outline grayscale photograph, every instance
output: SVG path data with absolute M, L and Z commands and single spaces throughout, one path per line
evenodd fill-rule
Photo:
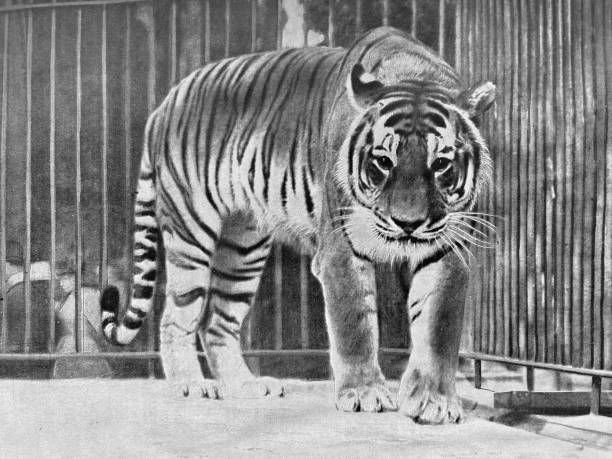
M 0 424 L 0 458 L 321 458 L 612 457 L 612 0 L 0 0 Z

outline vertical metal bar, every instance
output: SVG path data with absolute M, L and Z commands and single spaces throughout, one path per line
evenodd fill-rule
M 108 106 L 107 89 L 107 12 L 106 5 L 103 5 L 102 10 L 101 55 L 101 78 L 102 100 L 102 140 L 101 163 L 101 181 L 102 188 L 101 192 L 102 204 L 101 252 L 101 258 L 100 277 L 99 281 L 101 290 L 107 286 L 108 280 L 108 215 L 109 211 L 108 206 L 108 191 L 107 168 L 108 142 L 108 115 L 107 110 Z
M 257 30 L 258 32 L 257 23 L 258 15 L 257 0 L 251 0 L 251 43 L 250 52 L 256 52 L 258 48 L 257 41 Z M 246 343 L 248 349 L 253 349 L 253 338 L 256 324 L 254 318 L 255 312 L 255 308 L 251 307 L 249 315 L 247 317 L 248 323 Z M 258 359 L 253 359 L 249 362 L 253 365 L 257 365 L 259 361 Z M 251 368 L 254 372 L 255 372 L 255 369 Z
M 444 57 L 445 51 L 445 42 L 446 20 L 446 0 L 439 0 L 439 17 L 438 40 L 438 52 L 440 56 Z
M 204 59 L 206 63 L 211 61 L 211 27 L 210 4 L 210 0 L 206 0 L 204 6 L 204 17 L 205 25 L 204 38 L 205 42 L 204 47 Z
M 590 413 L 594 415 L 599 415 L 601 406 L 601 376 L 593 376 L 592 379 L 591 398 L 591 402 Z
M 5 13 L 3 24 L 3 44 L 2 67 L 2 98 L 0 112 L 1 121 L 0 128 L 0 302 L 2 314 L 0 329 L 0 351 L 5 352 L 7 348 L 8 336 L 8 311 L 7 296 L 6 273 L 6 159 L 7 122 L 8 94 L 7 88 L 8 84 L 8 43 L 9 13 Z
M 482 361 L 480 360 L 475 359 L 474 362 L 474 387 L 477 389 L 481 389 L 482 385 Z
M 48 317 L 49 335 L 47 347 L 50 353 L 55 352 L 55 284 L 56 272 L 55 268 L 56 262 L 56 194 L 55 171 L 55 133 L 56 128 L 55 111 L 56 63 L 56 9 L 52 7 L 51 14 L 49 80 L 49 117 L 50 121 L 49 146 L 49 163 L 50 185 L 49 189 L 50 211 L 50 277 L 48 300 L 49 315 Z
M 148 46 L 148 63 L 147 86 L 147 103 L 148 115 L 154 111 L 156 104 L 156 53 L 154 11 L 154 5 L 151 4 L 146 6 L 150 11 L 151 16 L 150 21 L 150 27 L 147 32 Z M 156 326 L 155 310 L 153 307 L 148 320 L 147 346 L 149 351 L 155 351 Z M 155 361 L 149 358 L 148 363 L 148 374 L 151 379 L 155 374 Z
M 31 179 L 32 133 L 32 42 L 33 14 L 31 8 L 27 13 L 26 63 L 26 153 L 25 176 L 25 232 L 23 280 L 25 312 L 25 326 L 24 349 L 26 353 L 30 352 L 32 341 L 32 314 L 30 270 L 31 266 L 31 239 L 32 221 L 31 214 L 32 194 Z
M 329 46 L 331 47 L 335 46 L 335 19 L 334 4 L 334 0 L 328 0 L 328 38 Z
M 257 25 L 258 15 L 257 0 L 251 0 L 251 44 L 250 51 L 255 53 L 258 49 L 257 40 Z
M 231 19 L 230 0 L 225 0 L 224 21 L 225 19 L 225 32 L 224 55 L 225 57 L 229 57 L 230 53 L 231 26 Z
M 382 25 L 384 26 L 388 26 L 389 24 L 390 7 L 389 0 L 383 0 L 382 3 Z
M 177 57 L 177 18 L 178 20 L 177 12 L 177 0 L 173 0 L 171 4 L 171 10 L 169 40 L 169 44 L 170 48 L 169 52 L 170 58 L 170 73 L 169 71 L 170 86 L 176 84 L 177 80 L 177 64 L 178 66 Z
M 410 33 L 413 38 L 416 38 L 417 24 L 417 0 L 412 0 L 411 3 L 411 9 L 412 13 L 411 22 L 411 26 Z
M 356 0 L 355 11 L 356 22 L 355 24 L 356 34 L 357 36 L 361 34 L 363 30 L 363 1 L 361 0 Z
M 81 149 L 82 95 L 81 56 L 82 34 L 82 10 L 80 7 L 77 11 L 76 59 L 76 130 L 75 167 L 76 171 L 75 176 L 75 196 L 76 202 L 75 225 L 75 250 L 76 254 L 75 267 L 75 334 L 76 352 L 83 352 L 84 347 L 85 329 L 85 320 L 83 307 L 82 286 L 82 239 L 81 216 L 81 194 L 82 190 L 81 171 Z
M 525 367 L 525 375 L 527 391 L 531 392 L 532 391 L 534 390 L 534 368 L 532 367 Z
M 612 159 L 609 154 L 604 155 L 605 190 L 603 194 L 605 198 L 603 233 L 603 251 L 602 262 L 604 285 L 602 285 L 603 292 L 602 309 L 602 320 L 603 324 L 602 337 L 603 348 L 602 352 L 604 368 L 612 368 L 612 307 L 612 287 L 609 282 L 612 277 L 612 187 Z M 607 120 L 605 142 L 606 153 L 612 151 L 612 59 L 609 52 L 604 52 L 604 62 L 602 66 L 605 70 L 605 93 L 606 118 Z M 603 50 L 612 50 L 612 37 L 610 31 L 612 23 L 612 5 L 608 2 L 602 2 L 604 7 L 604 30 L 609 31 L 603 34 L 605 39 Z
M 597 307 L 594 302 L 595 255 L 595 220 L 596 208 L 594 204 L 597 200 L 596 190 L 598 169 L 596 165 L 597 155 L 594 142 L 595 119 L 594 82 L 596 64 L 593 63 L 593 49 L 592 36 L 593 32 L 592 9 L 592 0 L 583 1 L 581 8 L 583 13 L 582 22 L 582 48 L 580 52 L 583 57 L 581 69 L 583 83 L 582 87 L 584 100 L 584 156 L 583 187 L 582 236 L 583 254 L 581 261 L 583 265 L 582 295 L 583 337 L 583 351 L 582 366 L 593 368 L 594 362 L 594 336 L 597 325 L 594 320 L 594 312 Z
M 309 346 L 309 302 L 308 298 L 309 294 L 309 260 L 307 256 L 302 254 L 300 257 L 300 325 L 301 347 L 306 350 Z
M 274 343 L 275 349 L 282 349 L 283 345 L 283 338 L 282 334 L 283 330 L 282 299 L 282 245 L 278 243 L 274 245 L 274 328 L 275 332 L 274 337 Z M 282 0 L 277 0 L 277 49 L 282 49 L 282 41 L 281 18 L 283 9 L 282 8 Z
M 131 150 L 132 146 L 131 105 L 131 64 L 130 60 L 131 28 L 131 7 L 127 4 L 125 14 L 125 42 L 123 64 L 124 87 L 123 98 L 124 102 L 123 109 L 123 129 L 125 161 L 124 202 L 124 224 L 126 264 L 131 267 L 132 251 L 132 213 L 131 198 L 132 188 L 131 177 L 132 173 L 131 168 L 132 157 Z M 131 289 L 131 277 L 127 283 L 127 294 L 130 295 Z
M 463 74 L 462 61 L 462 53 L 461 53 L 463 37 L 463 31 L 462 14 L 463 4 L 462 0 L 457 0 L 455 7 L 455 38 L 454 36 L 455 44 L 454 67 L 461 76 Z

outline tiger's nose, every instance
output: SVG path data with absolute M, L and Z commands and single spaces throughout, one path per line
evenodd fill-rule
M 395 224 L 401 228 L 405 232 L 408 234 L 412 234 L 414 232 L 425 223 L 425 219 L 407 220 L 400 219 L 391 217 Z

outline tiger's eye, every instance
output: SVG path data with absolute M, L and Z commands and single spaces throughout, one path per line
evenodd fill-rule
M 433 172 L 438 174 L 441 173 L 445 172 L 450 166 L 452 162 L 450 159 L 443 157 L 437 157 L 432 163 L 430 167 Z
M 393 163 L 391 159 L 387 156 L 381 156 L 376 158 L 379 167 L 384 170 L 389 170 L 393 168 Z

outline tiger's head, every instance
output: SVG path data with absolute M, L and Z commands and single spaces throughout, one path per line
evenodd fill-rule
M 455 97 L 444 86 L 420 80 L 406 80 L 394 85 L 385 85 L 358 64 L 353 67 L 347 82 L 348 97 L 358 113 L 342 145 L 336 168 L 336 179 L 345 196 L 344 206 L 338 209 L 340 224 L 356 250 L 372 259 L 388 261 L 419 258 L 438 248 L 460 249 L 474 239 L 471 226 L 477 217 L 470 214 L 480 190 L 490 181 L 492 166 L 487 147 L 477 127 L 479 117 L 494 103 L 495 86 L 489 82 L 477 85 Z

